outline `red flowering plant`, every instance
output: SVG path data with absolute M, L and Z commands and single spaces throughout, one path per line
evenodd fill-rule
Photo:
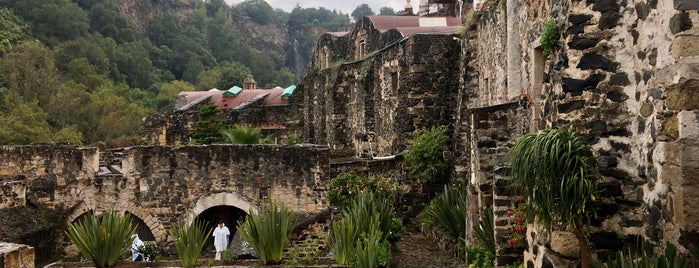
M 511 225 L 512 235 L 511 239 L 508 240 L 508 242 L 511 247 L 519 247 L 525 245 L 526 237 L 526 232 L 527 216 L 524 199 L 522 196 L 516 196 L 514 208 L 507 211 L 508 221 Z

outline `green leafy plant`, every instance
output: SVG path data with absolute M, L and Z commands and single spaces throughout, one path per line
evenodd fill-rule
M 489 208 L 486 212 L 486 217 L 481 219 L 478 225 L 474 229 L 474 234 L 477 239 L 479 245 L 483 248 L 489 251 L 491 255 L 495 256 L 496 248 L 495 236 L 494 231 L 494 218 L 493 214 L 492 209 Z
M 392 257 L 388 250 L 388 241 L 380 239 L 383 235 L 380 230 L 376 229 L 376 226 L 372 226 L 368 232 L 363 232 L 358 242 L 356 243 L 355 256 L 352 267 L 368 268 L 379 267 L 388 267 L 391 261 Z
M 550 20 L 545 22 L 543 26 L 542 32 L 539 40 L 541 45 L 543 49 L 543 53 L 546 57 L 551 53 L 558 43 L 559 36 L 558 27 L 554 20 Z
M 478 268 L 489 268 L 494 267 L 495 256 L 489 250 L 485 248 L 480 245 L 472 245 L 466 249 L 466 253 L 468 264 L 469 262 L 469 267 Z
M 258 212 L 250 211 L 244 222 L 239 222 L 237 230 L 246 241 L 258 254 L 265 264 L 279 264 L 281 262 L 285 248 L 289 245 L 292 228 L 291 227 L 295 220 L 295 213 L 282 205 L 271 204 L 270 206 L 262 209 Z
M 375 196 L 383 198 L 392 198 L 397 194 L 398 185 L 388 179 L 382 177 L 374 176 L 369 177 L 357 175 L 352 173 L 343 173 L 333 178 L 329 186 L 328 197 L 330 204 L 337 206 L 341 210 L 349 206 L 352 201 L 357 196 L 363 193 L 373 192 Z
M 178 221 L 171 230 L 171 235 L 173 238 L 177 253 L 181 263 L 181 266 L 186 268 L 195 266 L 205 245 L 211 233 L 211 228 L 207 232 L 205 223 L 197 220 L 188 225 L 182 221 Z
M 415 94 L 417 94 L 421 92 L 422 91 L 421 87 L 412 87 L 410 91 Z
M 519 138 L 509 154 L 509 162 L 514 183 L 525 193 L 527 214 L 534 217 L 546 230 L 550 231 L 554 225 L 564 225 L 572 228 L 580 246 L 581 263 L 583 267 L 590 267 L 591 258 L 586 237 L 584 232 L 583 217 L 587 212 L 586 208 L 588 204 L 595 200 L 596 180 L 598 173 L 596 163 L 589 148 L 585 144 L 583 137 L 576 134 L 573 128 L 563 129 L 552 129 L 524 135 Z
M 260 129 L 249 126 L 241 125 L 236 125 L 232 128 L 230 128 L 221 130 L 221 134 L 223 138 L 224 143 L 235 144 L 257 144 L 261 143 L 260 134 Z
M 92 213 L 88 214 L 83 221 L 69 224 L 67 231 L 65 233 L 69 239 L 78 249 L 85 258 L 94 263 L 95 267 L 107 267 L 114 266 L 119 259 L 122 252 L 128 249 L 133 241 L 132 235 L 135 231 L 135 226 L 132 228 L 130 215 L 119 215 L 113 210 L 99 218 Z
M 191 136 L 196 144 L 209 144 L 219 142 L 222 140 L 221 131 L 224 125 L 223 121 L 217 116 L 219 110 L 217 106 L 213 104 L 211 104 L 202 107 L 199 113 L 200 120 L 196 122 L 194 126 L 194 130 L 191 135 Z
M 433 199 L 430 203 L 430 205 L 423 210 L 421 218 L 429 218 L 429 220 L 422 220 L 420 221 L 433 224 L 435 223 L 447 230 L 452 237 L 458 240 L 464 236 L 466 225 L 466 213 L 468 205 L 467 200 L 467 196 L 465 187 L 453 186 L 448 186 L 444 185 L 444 191 Z M 423 228 L 430 228 L 430 226 L 422 225 Z
M 231 261 L 233 260 L 233 256 L 230 247 L 223 252 L 222 260 L 227 261 Z
M 353 218 L 347 217 L 341 217 L 340 219 L 335 221 L 331 224 L 332 228 L 333 239 L 332 244 L 333 256 L 336 262 L 340 265 L 348 265 L 354 252 L 355 245 L 359 230 L 358 229 Z
M 526 230 L 527 220 L 527 209 L 524 204 L 524 200 L 522 196 L 518 196 L 516 199 L 516 205 L 514 209 L 509 209 L 506 213 L 508 221 L 511 226 L 512 230 L 512 237 L 508 242 L 511 247 L 520 246 L 524 246 Z
M 410 175 L 418 182 L 432 182 L 436 177 L 445 175 L 449 165 L 443 158 L 443 152 L 448 138 L 447 133 L 448 129 L 445 125 L 428 129 L 424 129 L 414 134 L 409 143 L 409 152 L 405 155 L 405 159 Z

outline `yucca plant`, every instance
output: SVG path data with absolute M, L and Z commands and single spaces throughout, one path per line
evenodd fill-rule
M 479 244 L 490 252 L 494 257 L 496 252 L 496 245 L 494 231 L 494 218 L 493 214 L 492 209 L 489 208 L 486 212 L 486 217 L 479 222 L 479 225 L 474 228 L 474 234 L 477 239 Z
M 466 223 L 467 199 L 465 188 L 457 186 L 448 186 L 444 185 L 444 191 L 433 199 L 423 213 L 427 214 L 425 217 L 431 218 L 431 222 L 437 223 L 448 231 L 453 238 L 458 239 L 464 236 Z
M 332 245 L 335 259 L 338 264 L 345 265 L 349 264 L 356 258 L 358 242 L 362 236 L 373 235 L 375 231 L 380 235 L 379 240 L 383 243 L 387 241 L 390 233 L 400 232 L 401 226 L 394 228 L 394 215 L 391 204 L 387 199 L 377 196 L 371 193 L 357 195 L 349 206 L 342 211 L 338 220 L 332 224 L 333 238 Z M 388 258 L 390 261 L 390 253 Z
M 295 221 L 295 213 L 282 205 L 271 204 L 269 207 L 262 209 L 258 212 L 250 211 L 244 222 L 238 222 L 237 230 L 249 245 L 250 244 L 265 264 L 277 264 L 281 263 L 284 249 L 289 245 L 292 230 L 291 226 Z
M 99 218 L 92 213 L 89 213 L 82 222 L 73 223 L 69 224 L 68 229 L 65 233 L 69 239 L 78 249 L 84 257 L 93 262 L 97 268 L 114 266 L 120 258 L 122 252 L 126 251 L 130 246 L 134 239 L 130 237 L 135 231 L 135 226 L 132 227 L 131 220 L 129 215 L 120 215 L 116 212 L 112 210 Z
M 331 224 L 333 237 L 332 244 L 333 256 L 336 262 L 340 265 L 348 265 L 352 258 L 354 251 L 358 234 L 358 229 L 352 217 L 342 217 Z
M 177 253 L 181 262 L 181 266 L 186 268 L 195 266 L 210 235 L 212 230 L 206 230 L 206 223 L 196 220 L 188 225 L 182 221 L 175 224 L 171 230 L 171 234 L 174 240 Z
M 256 128 L 249 126 L 236 125 L 232 128 L 226 129 L 221 130 L 221 134 L 225 143 L 236 144 L 257 144 L 261 143 L 260 136 L 260 130 Z
M 596 163 L 589 148 L 587 147 L 583 138 L 576 134 L 572 126 L 566 129 L 552 129 L 524 135 L 519 138 L 509 154 L 509 162 L 514 184 L 523 190 L 527 200 L 528 215 L 534 215 L 537 222 L 543 225 L 546 230 L 550 231 L 554 225 L 562 225 L 570 227 L 578 240 L 582 267 L 590 267 L 591 258 L 586 237 L 584 232 L 583 217 L 587 212 L 587 205 L 595 200 L 596 180 L 598 173 Z
M 355 252 L 352 264 L 352 267 L 365 268 L 388 267 L 392 258 L 388 250 L 388 242 L 382 239 L 383 235 L 380 230 L 377 229 L 378 225 L 378 217 L 371 217 L 375 220 L 371 221 L 374 223 L 368 232 L 362 233 L 356 243 Z

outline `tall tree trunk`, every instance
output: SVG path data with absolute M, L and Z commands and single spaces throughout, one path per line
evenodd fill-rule
M 582 268 L 591 268 L 591 254 L 588 248 L 587 240 L 583 230 L 582 218 L 578 217 L 575 222 L 574 230 L 574 234 L 578 240 L 579 246 L 579 252 L 581 263 Z

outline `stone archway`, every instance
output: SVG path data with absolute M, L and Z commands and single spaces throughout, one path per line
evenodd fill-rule
M 247 213 L 252 210 L 254 213 L 258 210 L 247 201 L 243 199 L 238 195 L 234 193 L 218 193 L 207 196 L 200 198 L 196 203 L 187 213 L 185 220 L 187 224 L 191 224 L 194 219 L 209 208 L 220 206 L 229 206 L 237 208 Z

